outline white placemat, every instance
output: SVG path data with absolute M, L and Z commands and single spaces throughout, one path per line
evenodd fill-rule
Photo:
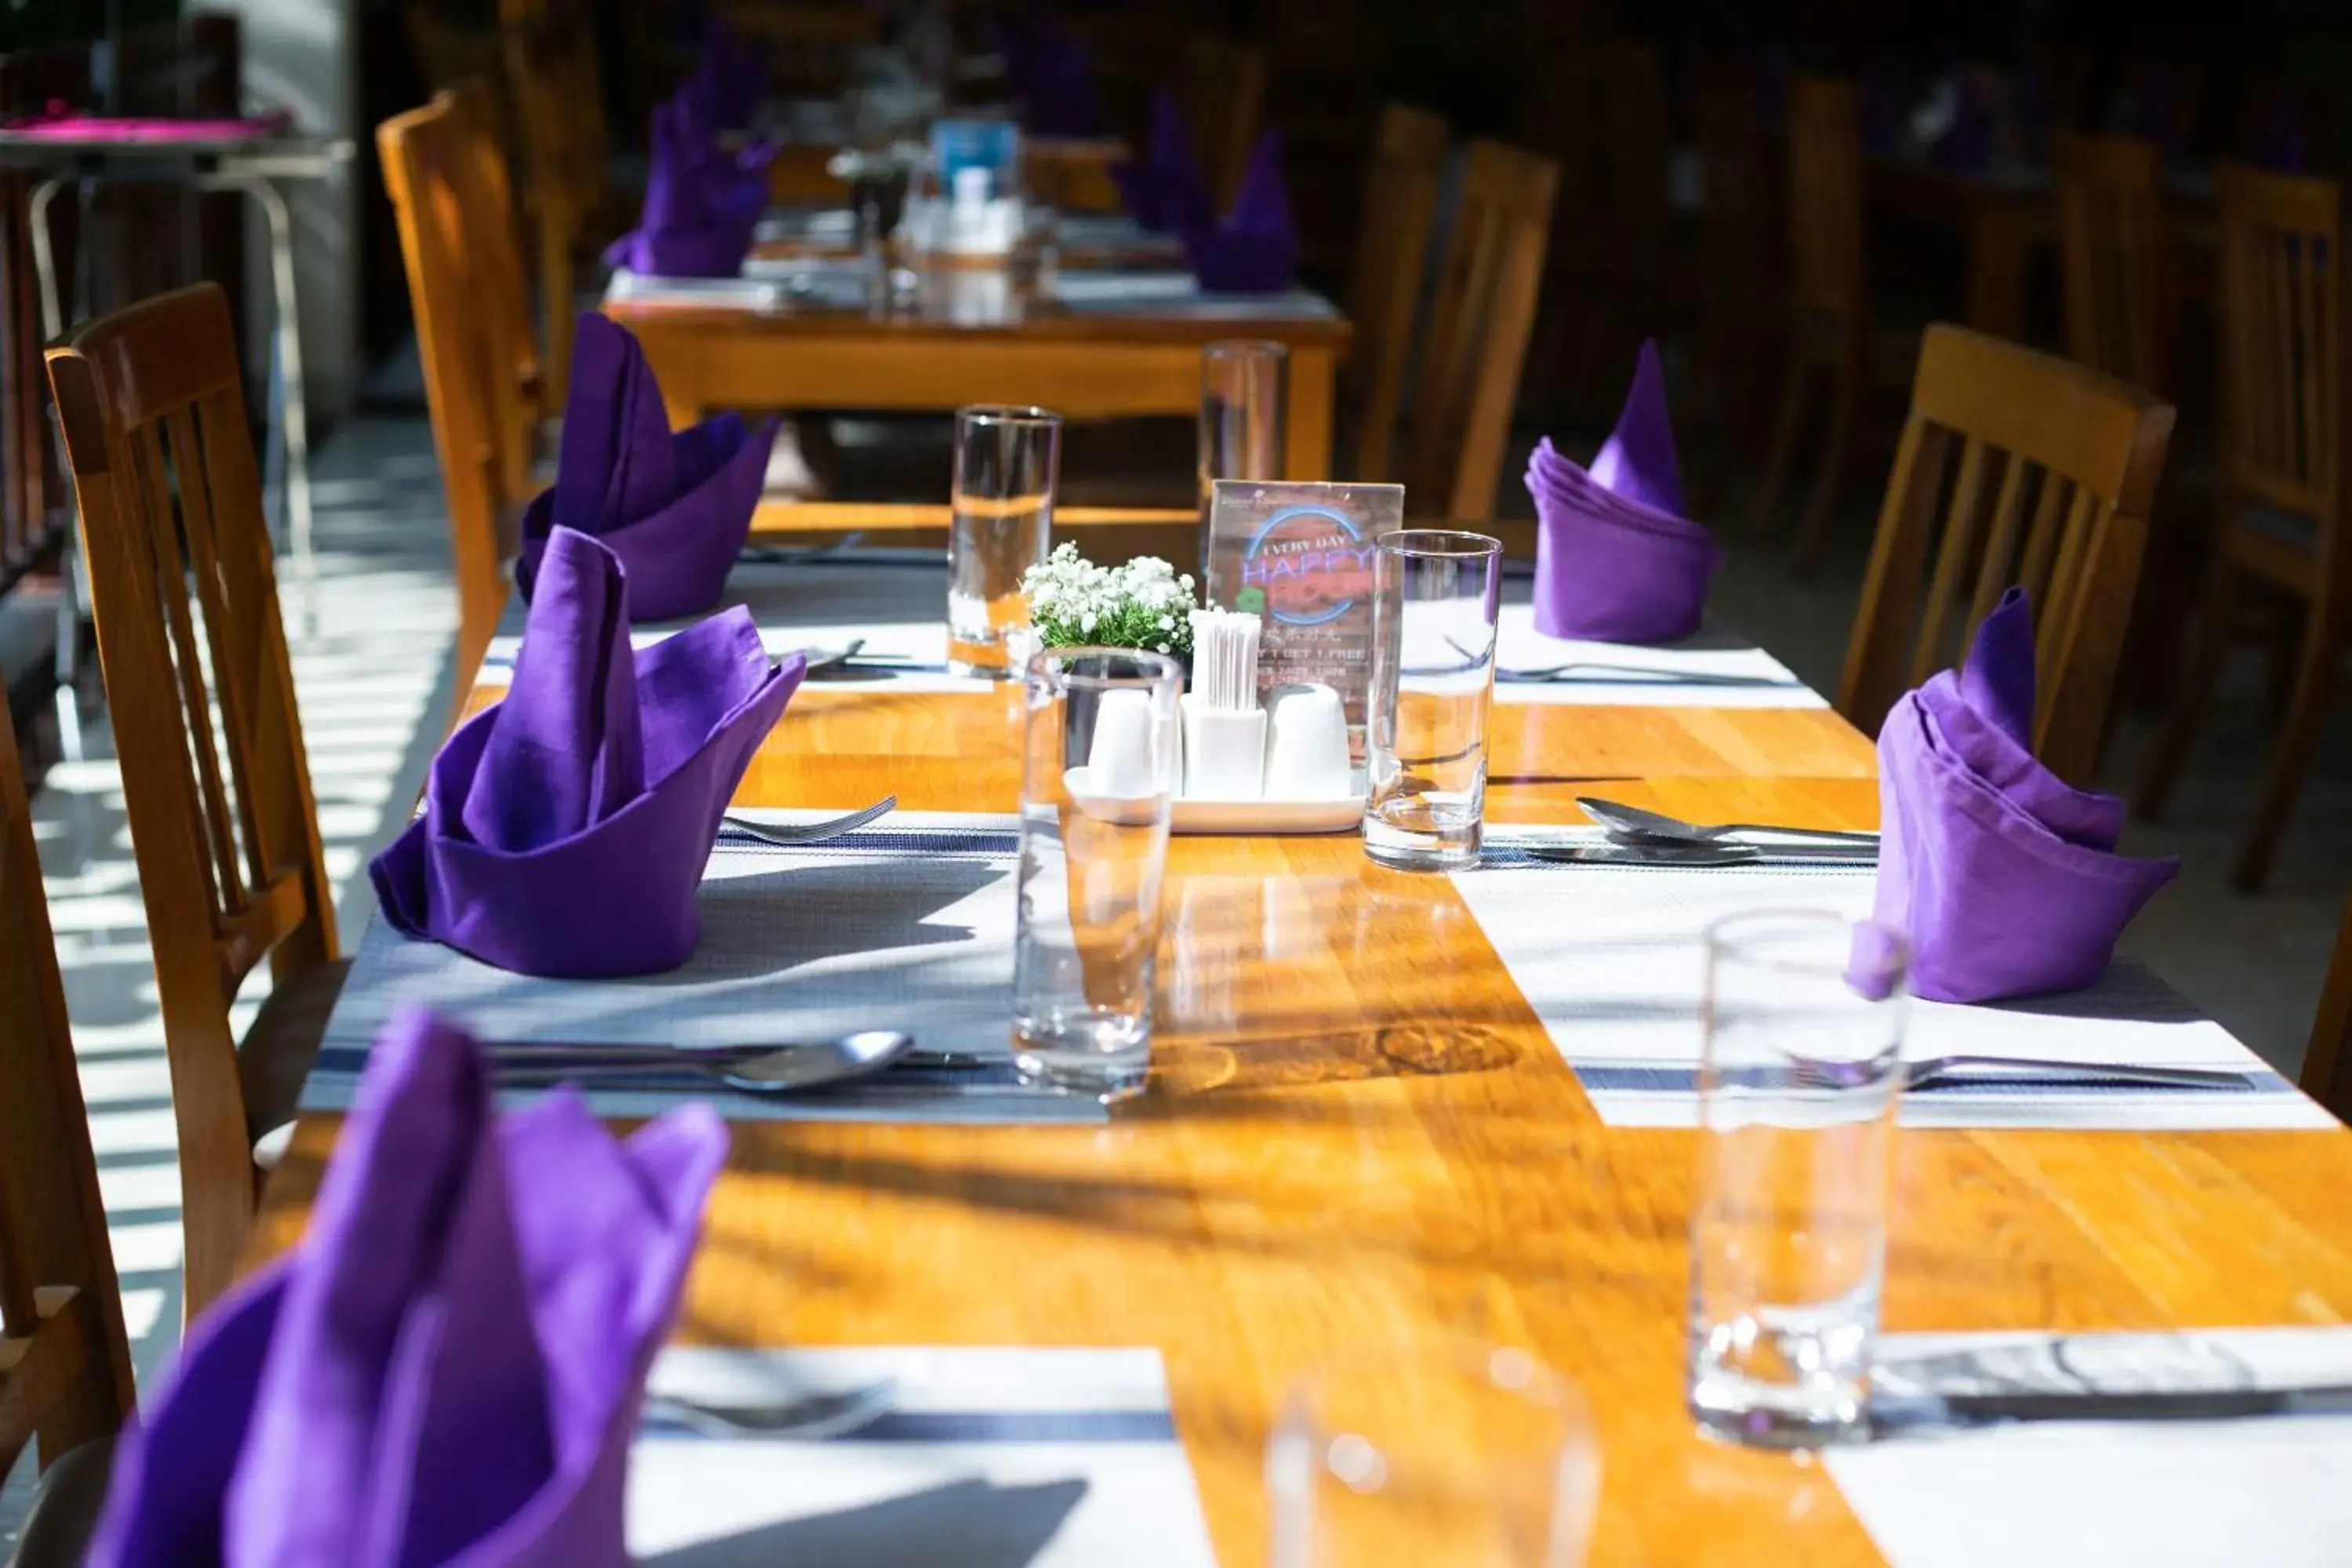
M 853 638 L 864 639 L 861 657 L 895 661 L 889 668 L 864 665 L 825 679 L 826 687 L 884 687 L 905 691 L 985 691 L 1001 689 L 1001 683 L 948 673 L 945 620 L 946 574 L 942 558 L 935 552 L 882 555 L 814 554 L 780 559 L 745 558 L 731 571 L 719 608 L 740 604 L 751 608 L 768 653 L 778 658 L 796 650 L 840 648 Z M 524 628 L 526 608 L 519 593 L 511 596 L 477 677 L 485 686 L 509 682 Z M 705 617 L 633 624 L 632 645 L 646 647 Z
M 1923 1433 L 1828 1450 L 1828 1468 L 1878 1548 L 1895 1568 L 2073 1568 L 2106 1563 L 2141 1568 L 2200 1568 L 2224 1563 L 2281 1568 L 2344 1564 L 2352 1555 L 2352 1418 L 2329 1415 L 2210 1421 L 2021 1423 L 1970 1430 Z M 1924 1385 L 1960 1390 L 2031 1388 L 2071 1392 L 2080 1384 L 2065 1368 L 2090 1367 L 2090 1385 L 2142 1388 L 2210 1387 L 2215 1369 L 2231 1377 L 2222 1387 L 2352 1384 L 2352 1330 L 2282 1328 L 2140 1335 L 1899 1334 L 1881 1340 L 1881 1357 L 1896 1366 L 1920 1365 Z
M 1549 638 L 1535 629 L 1528 583 L 1507 579 L 1497 629 L 1496 701 L 1503 703 L 1533 704 L 1734 708 L 1822 708 L 1827 702 L 1778 659 L 1736 631 L 1711 621 L 1688 639 L 1658 647 Z M 1502 679 L 1502 672 L 1559 670 L 1557 677 L 1541 683 Z
M 1454 885 L 1606 1121 L 1618 1125 L 1686 1126 L 1696 1124 L 1703 931 L 1717 919 L 1774 908 L 1821 908 L 1860 918 L 1871 910 L 1872 870 L 1770 868 L 1694 868 L 1572 866 L 1509 856 L 1511 843 L 1592 837 L 1578 830 L 1490 829 L 1488 863 L 1453 877 Z M 2334 1120 L 2229 1034 L 2135 962 L 2119 959 L 2098 985 L 2081 993 L 1983 1006 L 1911 1001 L 1904 1052 L 1913 1059 L 1956 1054 L 2212 1068 L 2242 1073 L 2243 1089 L 2207 1090 L 2091 1085 L 1928 1087 L 1905 1097 L 1902 1118 L 1911 1126 L 2136 1129 L 2329 1128 Z
M 332 1014 L 301 1101 L 303 1110 L 347 1110 L 373 1041 L 402 1005 L 429 1006 L 489 1042 L 701 1047 L 829 1038 L 861 1029 L 891 1028 L 914 1034 L 918 1050 L 982 1058 L 980 1067 L 902 1067 L 818 1094 L 754 1097 L 730 1090 L 690 1064 L 591 1079 L 588 1103 L 603 1117 L 643 1117 L 688 1100 L 709 1100 L 730 1119 L 975 1122 L 1101 1121 L 1099 1104 L 1025 1088 L 1013 1069 L 1009 1038 L 1016 840 L 1012 818 L 896 813 L 872 828 L 814 846 L 784 850 L 724 832 L 704 873 L 700 895 L 701 942 L 679 970 L 645 977 L 574 981 L 515 975 L 436 943 L 404 939 L 379 917 L 371 922 Z
M 1191 1467 L 1175 1430 L 1161 1359 L 1153 1349 L 956 1348 L 758 1351 L 670 1349 L 656 1362 L 650 1391 L 714 1404 L 789 1403 L 811 1394 L 881 1394 L 884 1406 L 875 1419 L 822 1441 L 716 1436 L 653 1420 L 633 1447 L 628 1500 L 628 1547 L 643 1568 L 770 1568 L 780 1565 L 926 1568 L 950 1563 L 979 1568 L 1213 1568 L 1214 1559 Z

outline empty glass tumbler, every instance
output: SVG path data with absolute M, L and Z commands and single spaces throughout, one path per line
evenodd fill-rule
M 1368 700 L 1370 797 L 1363 826 L 1367 851 L 1374 860 L 1404 869 L 1447 870 L 1475 863 L 1479 852 L 1486 774 L 1486 733 L 1492 704 L 1500 579 L 1500 542 L 1492 537 L 1449 530 L 1402 530 L 1381 535 L 1375 542 L 1371 683 Z
M 1177 699 L 1182 684 L 1180 666 L 1157 654 L 1102 648 L 1055 648 L 1034 655 L 1026 677 L 1013 1033 L 1016 1061 L 1024 1078 L 1108 1100 L 1141 1091 L 1149 1067 L 1153 990 L 1169 832 L 1181 773 Z
M 1776 1447 L 1808 1447 L 1863 1434 L 1879 1315 L 1907 994 L 1904 941 L 1885 928 L 1818 910 L 1766 910 L 1719 921 L 1706 931 L 1703 1058 L 1698 1087 L 1703 1136 L 1692 1226 L 1687 1401 L 1702 1430 L 1736 1441 Z
M 1268 1446 L 1267 1476 L 1273 1511 L 1272 1568 L 1573 1568 L 1583 1561 L 1599 1498 L 1600 1458 L 1588 1415 L 1572 1387 L 1519 1350 L 1448 1345 L 1406 1348 L 1311 1374 L 1292 1386 Z
M 1020 674 L 1018 650 L 1025 640 L 1028 619 L 1022 583 L 1026 571 L 1047 558 L 1063 420 L 1055 413 L 1034 407 L 972 406 L 957 413 L 953 457 L 948 618 L 950 667 L 958 673 L 1009 679 Z

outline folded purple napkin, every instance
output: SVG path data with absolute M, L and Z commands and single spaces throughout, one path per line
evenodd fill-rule
M 606 248 L 607 264 L 642 275 L 670 278 L 731 277 L 740 273 L 767 200 L 766 165 L 774 150 L 762 144 L 731 155 L 716 145 L 717 124 L 707 103 L 688 89 L 655 107 L 646 187 L 639 225 Z
M 699 613 L 716 604 L 746 542 L 780 424 L 774 416 L 750 428 L 735 413 L 722 414 L 682 431 L 671 432 L 659 386 L 639 344 L 629 330 L 596 312 L 580 317 L 554 485 L 533 499 L 524 512 L 517 579 L 526 595 L 534 595 L 542 559 L 554 531 L 569 528 L 598 538 L 619 556 L 629 575 L 631 613 L 641 620 L 659 620 Z
M 1211 204 L 1192 148 L 1190 133 L 1172 93 L 1163 88 L 1155 95 L 1150 138 L 1144 160 L 1111 163 L 1109 173 L 1130 216 L 1146 229 L 1157 233 L 1179 233 L 1211 220 Z
M 480 1048 L 464 1033 L 415 1010 L 395 1018 L 380 1039 L 321 1186 L 310 1232 L 298 1247 L 227 1294 L 192 1328 L 177 1371 L 122 1445 L 89 1563 L 102 1568 L 232 1563 L 383 1568 L 462 1562 L 476 1568 L 622 1568 L 626 1465 L 650 1364 L 675 1315 L 709 1192 L 726 1157 L 727 1129 L 707 1105 L 675 1109 L 620 1143 L 567 1091 L 500 1116 Z
M 767 89 L 767 72 L 759 57 L 716 17 L 708 19 L 694 68 L 683 89 L 694 101 L 707 122 L 718 130 L 739 131 L 750 125 Z
M 2142 860 L 2114 854 L 2124 816 L 2117 798 L 2068 786 L 2043 767 L 2030 750 L 2035 687 L 2032 614 L 2024 591 L 2012 587 L 1980 626 L 1963 670 L 1940 673 L 1894 706 L 1879 736 L 1883 835 L 1874 918 L 1909 935 L 1916 993 L 1933 1001 L 1969 1003 L 2081 988 L 2099 979 L 2124 927 L 2179 868 L 2178 859 Z
M 428 774 L 425 814 L 370 865 L 384 916 L 403 935 L 443 943 L 504 970 L 565 978 L 655 973 L 684 963 L 699 942 L 697 887 L 735 785 L 800 682 L 806 660 L 798 654 L 772 669 L 749 611 L 740 605 L 639 652 L 631 647 L 627 575 L 617 554 L 589 536 L 559 527 L 549 542 L 506 700 L 464 722 L 444 744 Z
M 1203 290 L 1220 293 L 1265 293 L 1285 291 L 1295 283 L 1298 265 L 1299 243 L 1282 168 L 1279 132 L 1266 131 L 1255 144 L 1230 213 L 1222 224 L 1194 223 L 1183 227 L 1181 237 L 1187 259 Z
M 1644 341 L 1622 416 L 1588 472 L 1559 454 L 1546 438 L 1531 456 L 1527 482 L 1538 515 L 1533 624 L 1548 637 L 1617 642 L 1664 642 L 1690 635 L 1699 624 L 1719 553 L 1707 529 L 1683 517 L 1684 501 L 1655 342 Z

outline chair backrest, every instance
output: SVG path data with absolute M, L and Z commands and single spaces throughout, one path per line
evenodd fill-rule
M 2059 177 L 2060 246 L 2068 354 L 2086 365 L 2161 394 L 2169 392 L 2174 318 L 2168 278 L 2168 253 L 2159 153 L 2154 143 L 2125 138 L 2063 136 L 2053 152 Z
M 1415 308 L 1419 302 L 1451 134 L 1445 120 L 1428 111 L 1392 101 L 1383 107 L 1368 181 L 1348 292 L 1348 312 L 1357 330 L 1350 358 L 1359 390 L 1360 427 L 1354 477 L 1362 481 L 1388 479 L 1412 339 Z
M 193 1313 L 229 1280 L 252 1209 L 255 1180 L 229 1009 L 245 977 L 267 956 L 280 985 L 337 956 L 332 889 L 326 874 L 239 372 L 238 342 L 223 290 L 209 282 L 153 299 L 83 326 L 47 356 L 68 458 L 79 500 L 97 631 L 166 1032 L 186 1225 L 186 1297 Z
M 1192 131 L 1202 174 L 1221 210 L 1233 200 L 1242 179 L 1251 148 L 1262 125 L 1268 59 L 1264 46 L 1243 42 L 1212 31 L 1194 31 L 1187 42 L 1181 105 Z
M 1955 325 L 1937 324 L 1927 331 L 1840 688 L 1838 707 L 1855 725 L 1874 733 L 1904 689 L 1958 662 L 1978 624 L 2011 584 L 2026 587 L 2034 605 L 2039 686 L 2033 736 L 2036 754 L 2064 780 L 2084 784 L 2094 771 L 2145 540 L 2147 514 L 2174 422 L 2175 409 L 2139 389 L 2077 364 Z M 1945 476 L 1957 445 L 1957 473 L 1944 507 Z
M 2323 546 L 2333 546 L 2344 459 L 2342 188 L 2336 182 L 2225 165 L 2219 174 L 2222 464 L 2231 485 L 2254 500 L 2311 514 L 2320 521 Z
M 481 284 L 468 263 L 465 186 L 476 151 L 446 94 L 432 104 L 388 120 L 377 129 L 381 161 L 396 218 L 417 329 L 429 410 L 449 510 L 459 599 L 456 690 L 466 692 L 503 609 L 509 587 L 500 535 L 508 462 L 499 434 L 493 343 L 474 301 Z
M 2347 903 L 2328 966 L 2299 1079 L 2300 1088 L 2341 1120 L 2352 1123 L 2352 1053 L 2346 1050 L 2347 1036 L 2352 1036 L 2352 901 Z
M 471 284 L 467 300 L 487 343 L 490 374 L 488 388 L 494 435 L 500 445 L 500 513 L 529 497 L 542 402 L 539 348 L 531 320 L 530 297 L 515 218 L 513 181 L 499 133 L 500 106 L 491 79 L 475 78 L 448 92 L 460 149 L 454 183 Z
M 499 0 L 507 84 L 513 95 L 526 176 L 522 191 L 536 226 L 545 372 L 550 397 L 559 399 L 568 382 L 577 286 L 578 255 L 610 196 L 610 150 L 604 119 L 603 82 L 589 8 L 574 0 Z
M 1868 318 L 1863 230 L 1864 203 L 1862 150 L 1855 88 L 1849 79 L 1797 75 L 1789 84 L 1787 122 L 1787 214 L 1792 302 L 1801 311 L 1858 324 Z
M 1549 42 L 1532 46 L 1526 58 L 1532 79 L 1522 92 L 1522 144 L 1559 163 L 1561 174 L 1556 227 L 1548 255 L 1552 273 L 1597 274 L 1615 279 L 1654 283 L 1664 238 L 1669 117 L 1664 76 L 1654 47 L 1638 39 L 1591 35 L 1572 26 Z
M 1403 468 L 1410 512 L 1423 517 L 1482 519 L 1491 514 L 1497 476 L 1539 289 L 1559 173 L 1557 163 L 1521 150 L 1482 139 L 1469 144 L 1456 210 L 1441 262 L 1429 327 L 1415 370 Z
M 0 1474 L 13 1465 L 27 1440 L 37 1434 L 43 1467 L 78 1445 L 112 1433 L 133 1408 L 134 1395 L 126 1334 L 89 1132 L 13 727 L 0 715 Z

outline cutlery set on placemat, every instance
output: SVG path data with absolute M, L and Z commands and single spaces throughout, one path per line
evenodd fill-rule
M 1710 868 L 1746 866 L 1805 866 L 1870 868 L 1877 863 L 1879 835 L 1873 833 L 1783 827 L 1752 824 L 1698 825 L 1641 808 L 1591 797 L 1579 797 L 1578 805 L 1607 832 L 1605 840 L 1571 843 L 1513 843 L 1512 849 L 1536 858 L 1581 864 Z

